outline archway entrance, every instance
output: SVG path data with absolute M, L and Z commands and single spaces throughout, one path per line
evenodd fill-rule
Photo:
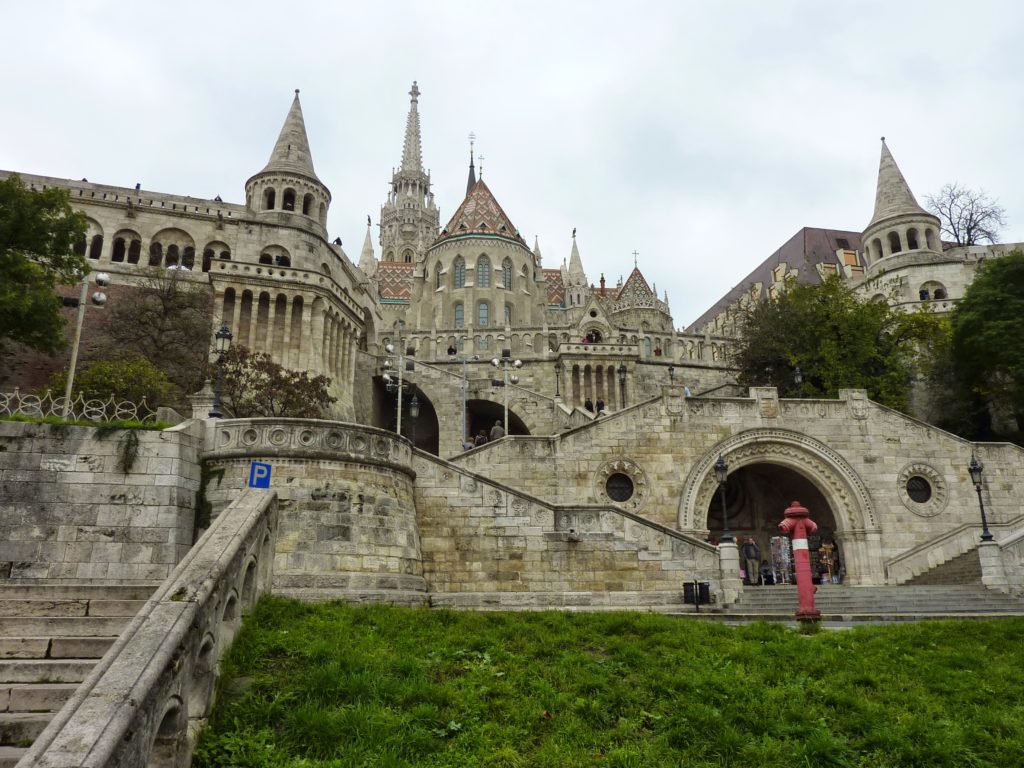
M 781 555 L 778 542 L 773 549 L 773 539 L 781 538 L 777 527 L 784 517 L 784 510 L 796 499 L 810 511 L 811 519 L 818 524 L 818 534 L 809 540 L 813 574 L 825 573 L 830 579 L 838 570 L 835 554 L 837 526 L 835 516 L 823 494 L 813 482 L 791 468 L 771 463 L 755 463 L 740 468 L 729 474 L 726 486 L 726 509 L 729 529 L 741 546 L 748 536 L 753 538 L 772 570 L 773 577 L 788 580 L 789 575 L 777 560 Z M 720 495 L 716 493 L 710 501 L 707 511 L 707 526 L 713 541 L 721 540 L 723 522 Z
M 402 399 L 402 417 L 401 434 L 412 441 L 417 448 L 438 456 L 439 450 L 439 425 L 436 410 L 432 402 L 421 389 L 407 386 Z M 382 378 L 374 377 L 374 425 L 392 431 L 397 428 L 397 393 L 388 391 Z M 419 416 L 413 420 L 410 411 L 410 401 L 414 392 L 419 403 Z
M 478 435 L 482 429 L 488 436 L 496 421 L 504 420 L 504 403 L 485 400 L 476 399 L 468 400 L 466 410 L 468 426 L 467 432 L 471 436 Z M 513 435 L 526 435 L 530 434 L 525 424 L 519 416 L 510 408 L 508 413 L 509 424 L 505 426 L 506 434 Z

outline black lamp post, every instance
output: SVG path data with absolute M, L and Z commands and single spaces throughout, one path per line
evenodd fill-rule
M 409 403 L 409 415 L 411 423 L 411 436 L 413 447 L 416 447 L 416 426 L 420 408 L 420 404 L 417 395 L 414 393 Z
M 982 479 L 983 465 L 977 460 L 976 456 L 972 453 L 971 461 L 968 468 L 971 479 L 974 484 L 978 499 L 980 510 L 983 530 L 981 537 L 981 541 L 986 542 L 993 540 L 993 536 L 988 528 L 986 515 L 982 497 Z
M 799 397 L 801 393 L 802 384 L 803 380 L 803 375 L 800 367 L 796 366 L 794 370 L 793 377 L 797 390 L 797 396 Z
M 670 364 L 667 370 L 670 381 L 670 385 L 674 385 L 674 379 L 675 367 Z
M 222 418 L 222 402 L 221 398 L 222 392 L 223 371 L 227 353 L 230 347 L 233 336 L 226 323 L 222 323 L 221 327 L 215 334 L 216 349 L 218 353 L 214 392 L 214 399 L 212 408 L 208 414 L 210 418 Z
M 714 466 L 715 473 L 719 488 L 720 501 L 722 517 L 722 534 L 720 538 L 720 542 L 730 542 L 734 540 L 728 527 L 726 501 L 726 484 L 728 472 L 728 465 L 720 455 Z
M 555 399 L 560 398 L 560 381 L 561 373 L 563 368 L 560 360 L 555 360 L 554 366 L 556 377 L 555 382 L 556 386 Z
M 625 407 L 626 400 L 625 387 L 626 383 L 627 369 L 624 363 L 620 363 L 617 369 L 620 393 L 621 407 L 623 410 Z

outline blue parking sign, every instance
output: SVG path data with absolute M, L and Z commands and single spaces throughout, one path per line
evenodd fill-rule
M 271 464 L 262 462 L 252 461 L 250 467 L 249 481 L 248 486 L 254 488 L 269 489 L 271 476 Z

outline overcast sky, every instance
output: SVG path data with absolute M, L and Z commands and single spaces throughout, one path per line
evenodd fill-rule
M 1024 189 L 1021 148 L 1024 137 L 1024 5 L 1016 1 L 846 2 L 603 2 L 286 2 L 202 3 L 30 2 L 4 4 L 0 126 L 0 168 L 196 196 L 244 202 L 244 182 L 265 164 L 298 87 L 317 172 L 333 193 L 328 229 L 357 261 L 368 212 L 377 223 L 393 166 L 399 164 L 411 82 L 418 80 L 425 166 L 430 169 L 443 226 L 465 195 L 469 131 L 475 132 L 487 184 L 529 243 L 538 235 L 546 267 L 557 267 L 569 254 L 574 226 L 588 277 L 596 283 L 602 271 L 611 285 L 632 269 L 634 249 L 645 277 L 668 293 L 677 327 L 686 326 L 804 225 L 861 231 L 871 217 L 882 134 L 919 200 L 952 180 L 990 192 L 1008 211 L 1004 241 L 1024 241 Z

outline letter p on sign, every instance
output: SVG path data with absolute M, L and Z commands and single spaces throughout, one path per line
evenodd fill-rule
M 263 489 L 269 489 L 271 476 L 271 464 L 253 461 L 250 466 L 249 482 L 248 483 L 249 487 Z

